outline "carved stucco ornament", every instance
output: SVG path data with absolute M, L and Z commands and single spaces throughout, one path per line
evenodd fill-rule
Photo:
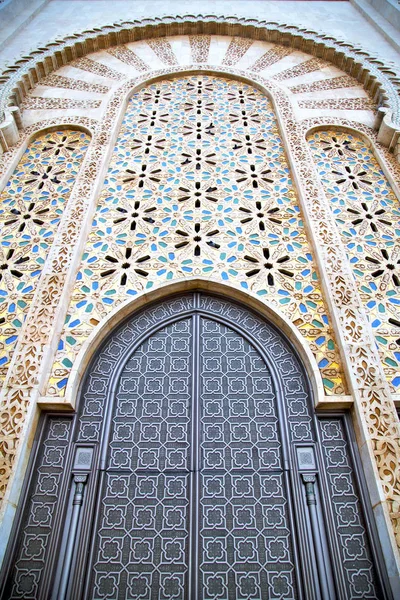
M 18 130 L 23 128 L 19 107 L 30 90 L 45 77 L 62 66 L 96 51 L 143 39 L 186 34 L 205 34 L 232 35 L 275 43 L 294 48 L 332 63 L 359 81 L 378 105 L 375 126 L 378 131 L 379 141 L 389 148 L 397 157 L 399 153 L 400 125 L 400 100 L 399 96 L 400 78 L 394 67 L 359 47 L 325 34 L 290 25 L 231 16 L 199 15 L 180 15 L 119 22 L 57 39 L 21 58 L 6 69 L 0 78 L 3 87 L 0 97 L 0 112 L 3 122 L 0 126 L 0 143 L 4 151 L 14 145 L 18 138 Z

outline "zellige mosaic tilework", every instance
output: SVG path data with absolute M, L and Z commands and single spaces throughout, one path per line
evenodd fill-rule
M 119 303 L 161 283 L 191 276 L 209 277 L 229 282 L 265 299 L 285 313 L 307 339 L 320 367 L 327 395 L 344 393 L 343 380 L 339 370 L 339 362 L 311 253 L 270 101 L 256 89 L 238 82 L 215 77 L 192 76 L 153 84 L 136 93 L 130 101 L 100 198 L 79 271 L 49 388 L 49 395 L 62 395 L 77 352 L 93 328 Z

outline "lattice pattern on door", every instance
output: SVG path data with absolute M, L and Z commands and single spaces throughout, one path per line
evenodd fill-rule
M 282 472 L 281 444 L 279 435 L 275 393 L 270 374 L 263 359 L 244 338 L 222 324 L 208 319 L 201 319 L 200 372 L 200 394 L 202 403 L 200 416 L 202 463 L 200 494 L 200 561 L 202 577 L 200 584 L 205 598 L 293 598 L 297 596 L 294 581 L 293 555 L 287 503 L 288 496 Z
M 400 248 L 399 240 L 400 230 L 400 203 L 369 145 L 360 136 L 334 129 L 329 129 L 309 135 L 309 143 L 324 190 L 331 204 L 331 208 L 340 234 L 363 302 L 375 336 L 388 382 L 393 392 L 400 391 Z
M 71 434 L 72 419 L 68 417 L 50 417 L 46 425 L 42 439 L 42 444 L 37 457 L 36 467 L 29 490 L 29 501 L 24 512 L 23 521 L 24 526 L 16 550 L 14 569 L 6 597 L 10 600 L 22 599 L 35 600 L 39 597 L 43 572 L 49 560 L 49 555 L 54 537 L 54 527 L 61 498 L 60 494 Z
M 251 598 L 296 598 L 290 523 L 288 517 L 288 494 L 283 477 L 275 391 L 269 370 L 258 352 L 241 336 L 228 327 L 209 319 L 194 317 L 176 322 L 156 333 L 135 351 L 122 371 L 117 389 L 108 454 L 107 473 L 102 493 L 93 571 L 92 598 L 134 598 L 183 599 L 196 582 L 203 598 Z
M 188 452 L 190 440 L 191 394 L 191 320 L 183 320 L 173 324 L 154 335 L 137 350 L 125 366 L 119 381 L 113 418 L 106 479 L 102 494 L 102 501 L 95 555 L 93 598 L 151 598 L 159 589 L 159 599 L 183 598 L 188 559 L 188 502 L 190 465 Z
M 346 584 L 346 596 L 350 598 L 372 598 L 376 594 L 374 580 L 375 574 L 369 546 L 366 536 L 365 524 L 360 504 L 359 495 L 350 456 L 343 419 L 332 417 L 319 419 L 319 423 L 321 434 L 322 449 L 332 503 L 331 504 L 340 542 L 341 564 L 346 573 L 344 580 Z

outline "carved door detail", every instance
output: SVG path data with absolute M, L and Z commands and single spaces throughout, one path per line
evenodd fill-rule
M 3 598 L 113 600 L 230 600 L 387 598 L 375 544 L 357 480 L 343 415 L 315 418 L 308 383 L 299 359 L 282 334 L 255 314 L 233 303 L 206 294 L 188 294 L 147 308 L 118 328 L 106 341 L 89 366 L 82 385 L 77 416 L 69 420 L 72 442 L 63 442 L 63 478 L 56 466 L 60 492 L 52 498 L 52 530 L 48 530 L 47 546 L 57 551 L 45 554 L 33 582 L 27 551 L 39 545 L 25 542 L 42 534 L 40 527 L 36 534 L 30 514 L 29 486 L 20 516 L 20 527 L 10 557 Z M 39 450 L 31 472 L 41 472 L 47 452 Z M 53 432 L 55 416 L 42 427 L 45 447 Z M 37 477 L 31 484 L 35 507 L 38 501 Z

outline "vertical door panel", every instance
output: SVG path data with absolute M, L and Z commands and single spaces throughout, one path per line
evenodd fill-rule
M 202 319 L 200 350 L 200 393 L 202 476 L 200 511 L 200 540 L 201 598 L 208 599 L 238 600 L 280 598 L 296 598 L 292 545 L 286 488 L 282 468 L 282 454 L 279 436 L 275 392 L 270 372 L 258 352 L 241 336 L 224 325 L 208 319 Z
M 70 442 L 72 421 L 71 417 L 50 416 L 45 421 L 40 445 L 34 466 L 32 477 L 27 495 L 28 501 L 21 519 L 18 542 L 15 550 L 14 563 L 10 572 L 8 583 L 3 598 L 16 599 L 35 600 L 43 596 L 45 567 L 55 558 L 50 554 L 51 548 L 57 541 L 57 532 L 55 528 L 56 517 L 62 503 L 61 491 L 63 482 L 63 475 Z
M 353 469 L 343 419 L 339 417 L 320 417 L 319 422 L 321 437 L 321 446 L 330 497 L 330 505 L 333 515 L 340 557 L 340 565 L 343 574 L 342 579 L 346 589 L 346 599 L 352 600 L 361 599 L 373 599 L 384 598 L 376 573 L 374 563 L 372 559 L 370 543 Z
M 102 491 L 93 564 L 94 575 L 90 598 L 125 600 L 162 600 L 183 599 L 187 576 L 188 560 L 188 511 L 190 442 L 192 357 L 191 318 L 176 322 L 154 334 L 134 352 L 123 369 L 117 385 L 108 450 L 106 474 Z

